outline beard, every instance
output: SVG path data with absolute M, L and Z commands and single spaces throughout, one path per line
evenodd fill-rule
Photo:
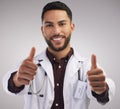
M 71 38 L 71 34 L 68 35 L 70 36 L 66 37 L 68 38 L 64 37 L 65 39 L 64 43 L 62 47 L 56 48 L 52 43 L 51 39 L 48 40 L 45 36 L 45 39 L 49 47 L 54 51 L 58 52 L 63 50 L 67 47 L 69 43 Z M 57 36 L 52 36 L 55 37 Z

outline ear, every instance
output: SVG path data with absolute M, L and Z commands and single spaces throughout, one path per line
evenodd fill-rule
M 44 37 L 44 30 L 42 25 L 41 27 L 41 31 Z
M 71 23 L 71 30 L 74 31 L 75 25 L 74 23 Z
M 41 26 L 41 31 L 43 34 L 43 26 Z

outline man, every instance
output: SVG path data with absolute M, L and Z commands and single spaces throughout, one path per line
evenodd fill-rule
M 70 45 L 71 34 L 74 30 L 75 26 L 72 21 L 72 13 L 69 7 L 63 3 L 58 1 L 54 1 L 56 2 L 51 2 L 46 5 L 43 9 L 42 16 L 42 25 L 41 30 L 44 37 L 48 45 L 47 49 L 42 53 L 35 57 L 35 49 L 33 46 L 28 57 L 14 69 L 6 74 L 4 78 L 3 83 L 5 89 L 9 94 L 24 95 L 25 97 L 25 109 L 88 109 L 88 105 L 91 99 L 97 100 L 100 104 L 105 104 L 111 99 L 111 95 L 115 93 L 111 91 L 114 89 L 114 84 L 111 79 L 106 78 L 104 71 L 98 66 L 96 60 L 96 56 L 94 55 L 91 56 L 91 62 L 87 59 L 82 58 Z

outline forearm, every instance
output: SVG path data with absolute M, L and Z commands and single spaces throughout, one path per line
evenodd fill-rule
M 8 81 L 8 90 L 13 93 L 17 94 L 18 93 L 24 89 L 24 85 L 23 85 L 20 87 L 16 87 L 14 83 L 13 78 L 16 73 L 15 71 L 14 73 L 12 73 Z
M 92 95 L 97 99 L 97 101 L 103 104 L 107 103 L 108 101 L 109 103 L 109 95 L 108 91 L 109 93 L 109 88 L 107 84 L 107 90 L 101 94 L 96 94 L 96 93 L 92 91 Z

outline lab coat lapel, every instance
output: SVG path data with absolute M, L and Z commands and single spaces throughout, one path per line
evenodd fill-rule
M 83 58 L 80 56 L 74 51 L 74 54 L 73 55 L 70 59 L 66 68 L 66 75 L 70 75 L 70 77 L 74 76 L 78 71 L 81 67 L 82 69 L 82 63 L 84 62 L 84 58 Z
M 53 72 L 52 66 L 49 60 L 46 55 L 46 52 L 43 52 L 41 56 L 40 55 L 39 60 L 42 60 L 40 63 L 43 68 L 45 71 L 51 82 L 53 87 L 54 87 L 54 83 Z

